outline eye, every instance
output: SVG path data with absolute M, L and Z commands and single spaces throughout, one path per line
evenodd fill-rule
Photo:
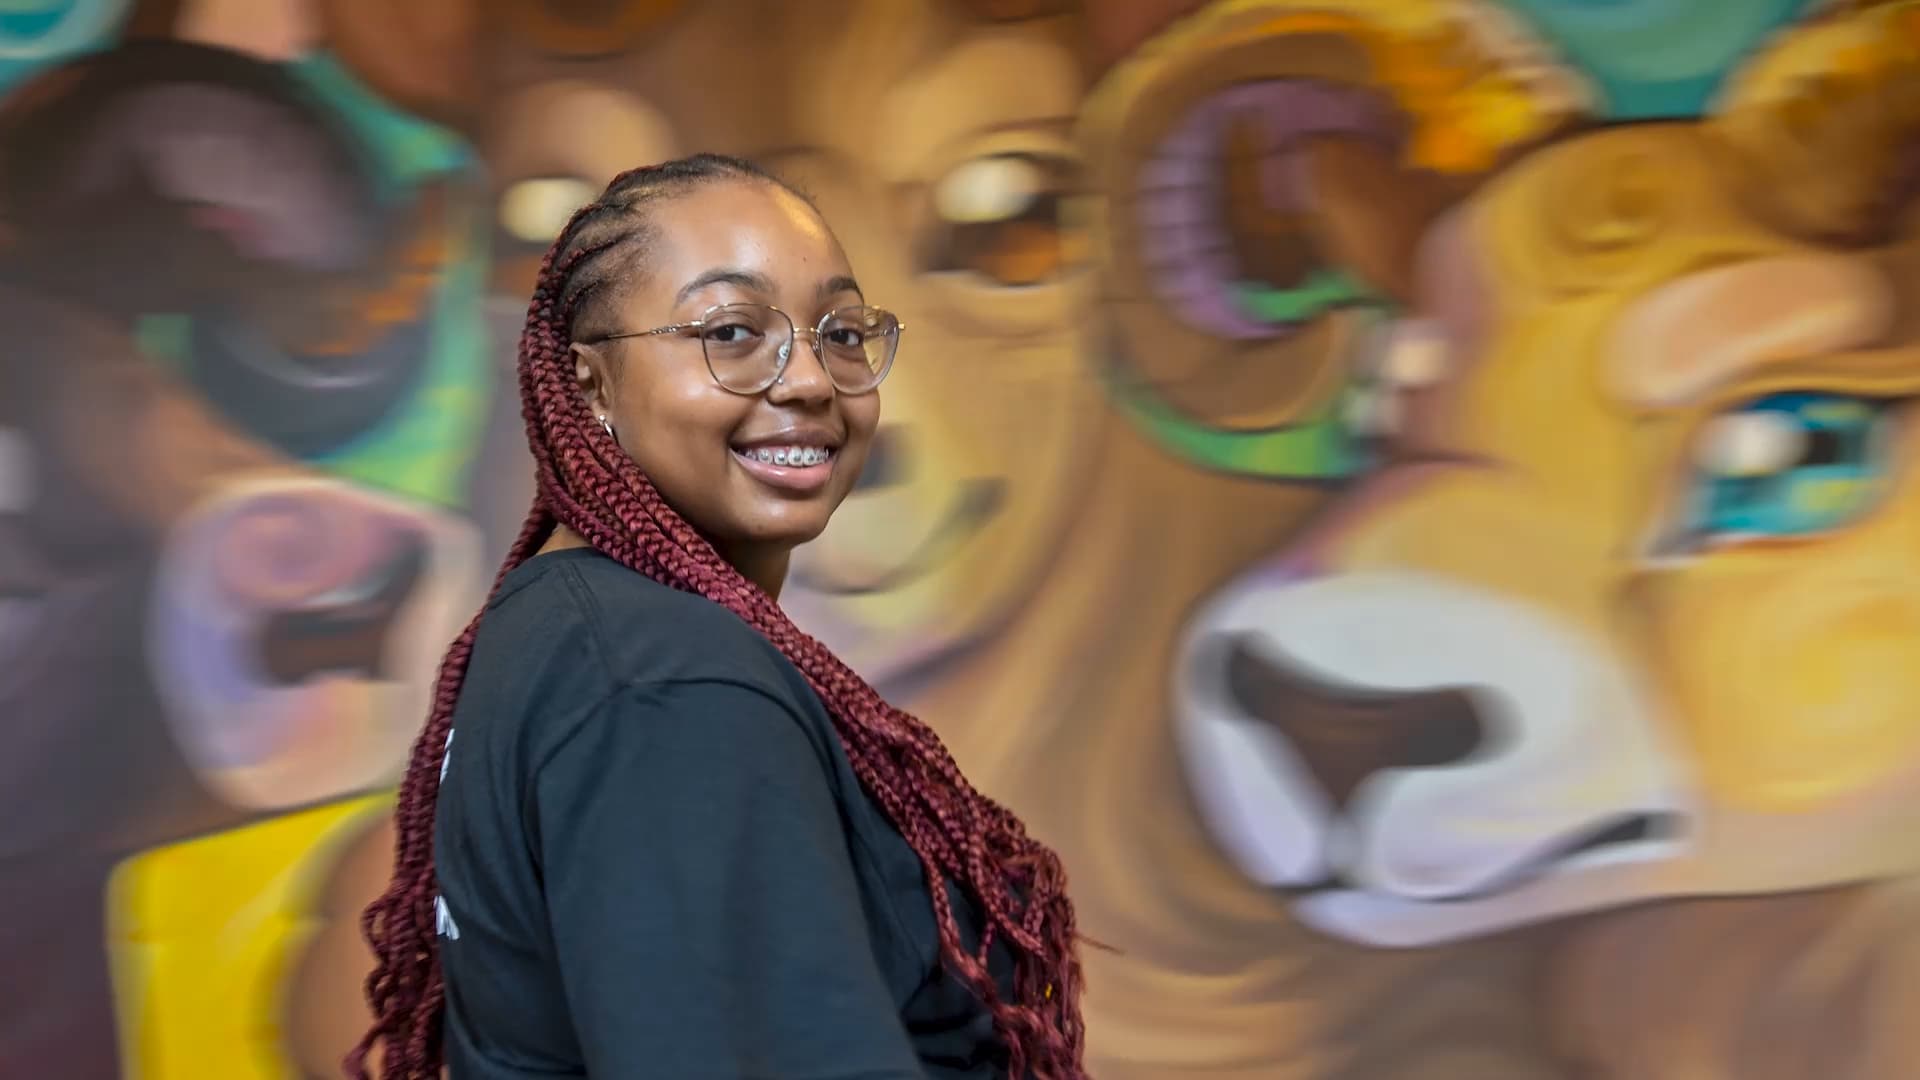
M 878 323 L 882 316 L 868 315 L 863 317 L 851 316 L 833 318 L 824 329 L 823 337 L 828 344 L 836 348 L 862 349 L 871 336 L 884 332 Z
M 747 323 L 735 321 L 720 323 L 710 323 L 702 328 L 701 336 L 710 343 L 722 345 L 739 346 L 758 340 L 762 335 L 759 329 Z
M 1702 429 L 1694 445 L 1688 494 L 1687 533 L 1695 539 L 1721 542 L 1815 534 L 1841 527 L 1868 511 L 1876 502 L 1890 468 L 1886 436 L 1895 417 L 1890 402 L 1814 392 L 1768 396 L 1712 418 Z
M 933 224 L 922 244 L 921 264 L 926 273 L 965 273 L 1006 288 L 1043 284 L 1082 264 L 1086 257 L 1086 231 L 1076 212 L 1076 201 L 1083 189 L 1077 165 L 1063 156 L 1025 153 L 998 153 L 970 159 L 945 174 L 932 188 Z
M 428 369 L 432 328 L 424 308 L 383 328 L 377 337 L 346 352 L 317 352 L 290 348 L 245 316 L 222 310 L 207 311 L 185 321 L 166 316 L 144 318 L 138 326 L 142 342 L 150 351 L 183 367 L 190 381 L 212 407 L 243 430 L 295 457 L 307 458 L 339 451 L 404 406 Z
M 828 328 L 826 336 L 828 341 L 832 346 L 847 348 L 859 348 L 864 345 L 865 333 L 861 328 L 843 324 Z

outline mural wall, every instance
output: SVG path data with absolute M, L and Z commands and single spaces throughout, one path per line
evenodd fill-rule
M 509 354 L 538 255 L 568 214 L 622 167 L 704 148 L 761 157 L 815 193 L 872 294 L 911 325 L 868 474 L 828 534 L 797 558 L 788 607 L 899 701 L 937 724 L 971 773 L 1066 855 L 1087 933 L 1094 1065 L 1102 1078 L 1355 1080 L 1774 1080 L 1911 1077 L 1920 1058 L 1920 666 L 1920 140 L 1920 1 L 1224 0 L 701 0 L 13 0 L 0 8 L 0 965 L 0 1077 L 326 1078 L 362 1024 L 357 912 L 387 874 L 386 807 L 435 665 L 512 538 L 530 490 Z

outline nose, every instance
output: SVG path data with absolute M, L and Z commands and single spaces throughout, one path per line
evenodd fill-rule
M 1223 653 L 1227 698 L 1250 720 L 1272 725 L 1287 739 L 1301 763 L 1334 807 L 1343 807 L 1369 778 L 1390 769 L 1443 767 L 1463 761 L 1486 742 L 1486 728 L 1472 695 L 1462 688 L 1399 692 L 1360 691 L 1329 684 L 1275 656 L 1271 648 L 1243 634 L 1216 639 L 1212 647 Z
M 834 395 L 835 388 L 824 366 L 816 343 L 805 332 L 797 332 L 787 346 L 784 366 L 779 376 L 767 392 L 769 400 L 779 403 L 817 403 L 826 401 Z
M 210 789 L 235 806 L 277 807 L 318 800 L 377 781 L 409 738 L 433 677 L 433 658 L 465 616 L 465 586 L 478 571 L 477 537 L 465 522 L 387 495 L 319 476 L 291 474 L 267 478 L 230 479 L 225 489 L 189 508 L 164 538 L 148 618 L 153 645 L 148 661 L 163 701 L 165 721 L 183 757 Z
M 296 687 L 323 675 L 384 682 L 401 676 L 389 669 L 396 650 L 396 627 L 436 570 L 433 541 L 424 522 L 399 505 L 390 505 L 324 480 L 239 494 L 201 526 L 205 557 L 214 564 L 221 602 L 253 612 L 260 621 L 254 646 L 258 673 L 273 687 Z

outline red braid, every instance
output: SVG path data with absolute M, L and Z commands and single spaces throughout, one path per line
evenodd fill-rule
M 779 182 L 747 161 L 704 155 L 625 173 L 594 203 L 577 212 L 544 260 L 518 349 L 521 405 L 537 473 L 534 505 L 493 586 L 540 548 L 560 523 L 639 574 L 722 604 L 766 637 L 799 669 L 825 704 L 859 780 L 919 856 L 929 880 L 944 964 L 984 1002 L 1009 1050 L 1012 1076 L 1051 1080 L 1084 1078 L 1075 922 L 1058 856 L 1027 834 L 1016 816 L 972 788 L 936 735 L 915 717 L 893 707 L 821 643 L 796 629 L 773 598 L 747 580 L 667 504 L 634 462 L 596 422 L 575 383 L 569 349 L 573 317 L 581 302 L 612 274 L 607 264 L 650 235 L 640 204 L 715 179 Z M 376 1021 L 345 1062 L 349 1077 L 367 1080 L 369 1053 L 384 1043 L 382 1074 L 401 1080 L 437 1080 L 442 1069 L 441 1020 L 444 992 L 437 954 L 432 835 L 440 765 L 479 620 L 478 614 L 445 654 L 428 723 L 413 748 L 396 807 L 396 863 L 389 889 L 364 912 L 363 929 L 378 959 L 366 987 Z M 956 882 L 979 903 L 988 920 L 978 950 L 964 948 L 944 882 Z M 987 949 L 1004 941 L 1016 960 L 1012 998 L 1002 997 L 985 964 Z

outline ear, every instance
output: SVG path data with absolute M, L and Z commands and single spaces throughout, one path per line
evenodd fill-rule
M 573 342 L 568 349 L 573 362 L 576 385 L 595 416 L 609 416 L 613 408 L 612 397 L 611 369 L 604 351 L 600 346 Z
M 1819 243 L 1883 243 L 1920 217 L 1920 187 L 1915 186 L 1915 142 L 1920 139 L 1920 8 L 1905 4 L 1861 4 L 1840 7 L 1779 34 L 1730 78 L 1720 106 L 1706 126 L 1744 184 L 1743 201 L 1782 231 Z
M 1583 114 L 1588 92 L 1519 25 L 1489 5 L 1397 7 L 1356 0 L 1239 0 L 1176 18 L 1193 5 L 1168 0 L 1145 6 L 1174 23 L 1108 72 L 1089 97 L 1080 129 L 1096 191 L 1109 193 L 1093 219 L 1116 382 L 1140 412 L 1187 428 L 1168 441 L 1189 445 L 1274 435 L 1295 439 L 1298 451 L 1269 446 L 1235 452 L 1259 461 L 1262 476 L 1322 477 L 1335 459 L 1325 438 L 1301 438 L 1304 428 L 1339 438 L 1331 418 L 1376 322 L 1413 302 L 1411 266 L 1432 221 L 1509 158 Z M 1092 17 L 1121 20 L 1108 31 L 1133 41 L 1144 13 L 1094 3 Z

